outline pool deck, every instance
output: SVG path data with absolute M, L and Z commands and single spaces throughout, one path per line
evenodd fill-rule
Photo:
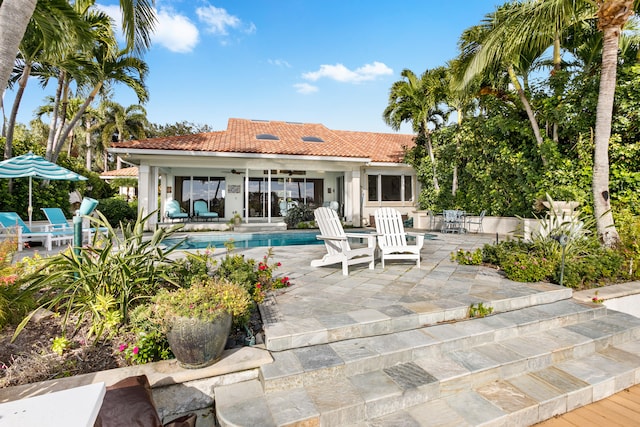
M 255 365 L 245 359 L 241 368 L 225 366 L 224 373 L 242 372 L 242 381 L 233 382 L 228 378 L 212 387 L 218 424 L 222 426 L 262 425 L 349 426 L 407 426 L 468 425 L 528 426 L 600 400 L 640 383 L 640 319 L 591 303 L 593 292 L 575 293 L 570 289 L 547 283 L 520 283 L 507 280 L 500 271 L 482 266 L 464 266 L 451 261 L 450 254 L 458 249 L 473 250 L 496 240 L 494 235 L 436 233 L 435 239 L 425 241 L 420 269 L 413 262 L 393 261 L 369 271 L 366 264 L 352 266 L 348 276 L 342 276 L 340 265 L 312 268 L 309 262 L 325 255 L 324 245 L 273 247 L 273 261 L 283 263 L 275 274 L 289 276 L 293 286 L 273 293 L 260 308 L 265 328 L 264 344 L 250 348 L 256 352 Z M 148 367 L 152 385 L 180 382 L 179 375 L 188 375 L 193 387 L 203 389 L 202 382 L 209 372 L 222 372 L 220 364 L 231 364 L 231 357 L 199 372 L 178 372 L 165 361 Z M 154 398 L 164 414 L 179 414 L 185 402 L 154 387 Z M 469 306 L 480 303 L 495 309 L 487 318 L 468 319 Z M 248 258 L 262 259 L 267 248 L 237 249 Z M 131 372 L 127 370 L 108 378 L 95 376 L 86 381 L 103 378 L 108 384 Z M 640 288 L 640 282 L 626 284 L 625 295 Z M 605 288 L 601 288 L 598 297 L 605 297 Z M 253 365 L 255 375 L 248 370 Z

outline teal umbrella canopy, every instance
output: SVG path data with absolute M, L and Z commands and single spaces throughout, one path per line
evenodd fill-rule
M 31 227 L 32 211 L 32 178 L 51 180 L 61 180 L 74 181 L 87 180 L 87 178 L 49 161 L 30 152 L 27 154 L 14 157 L 0 162 L 0 178 L 18 178 L 29 177 L 29 205 L 28 209 L 29 219 L 29 224 Z

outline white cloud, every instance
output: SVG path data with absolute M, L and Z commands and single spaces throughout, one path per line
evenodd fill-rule
M 314 93 L 318 91 L 318 87 L 307 83 L 299 83 L 293 85 L 297 92 L 301 94 L 309 94 Z
M 268 63 L 271 65 L 275 65 L 275 66 L 287 68 L 291 68 L 291 66 L 288 62 L 284 60 L 278 59 L 272 60 L 274 59 L 268 59 Z
M 302 77 L 307 80 L 316 81 L 322 78 L 327 78 L 345 83 L 356 83 L 374 80 L 380 76 L 393 74 L 393 70 L 383 63 L 375 61 L 371 64 L 367 64 L 354 70 L 350 70 L 342 64 L 330 65 L 321 65 L 319 71 L 304 73 Z
M 198 29 L 186 16 L 174 13 L 172 10 L 162 9 L 157 13 L 158 21 L 152 39 L 155 42 L 173 52 L 182 53 L 186 53 L 191 52 L 198 43 L 199 35 Z
M 256 26 L 252 23 L 247 24 L 243 23 L 241 19 L 233 15 L 231 15 L 223 8 L 218 8 L 212 5 L 204 7 L 200 7 L 196 9 L 196 13 L 201 22 L 205 23 L 208 27 L 206 32 L 221 36 L 229 36 L 229 29 L 232 29 L 243 32 L 247 34 L 254 34 L 256 31 Z
M 199 37 L 199 33 L 196 27 L 186 16 L 176 13 L 172 9 L 166 8 L 156 11 L 157 17 L 157 21 L 151 38 L 153 43 L 164 47 L 173 52 L 182 53 L 186 53 L 192 51 L 197 44 Z M 102 11 L 111 17 L 114 21 L 116 34 L 121 42 L 123 39 L 121 26 L 122 18 L 122 14 L 119 5 L 110 5 L 108 6 L 96 4 L 96 8 Z

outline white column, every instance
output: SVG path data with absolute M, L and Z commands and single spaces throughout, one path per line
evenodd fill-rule
M 150 204 L 151 187 L 150 178 L 150 166 L 142 164 L 138 168 L 138 185 L 139 189 L 138 210 L 139 214 L 141 213 L 145 215 L 152 211 Z M 146 224 L 145 228 L 148 229 L 150 224 Z
M 244 211 L 245 223 L 249 223 L 249 168 L 246 168 L 245 179 L 245 185 L 244 198 L 245 196 L 244 207 L 245 205 Z
M 272 208 L 271 187 L 271 170 L 269 167 L 267 177 L 268 177 L 267 192 L 268 208 L 267 206 L 268 212 L 268 223 L 271 223 L 271 212 Z
M 158 209 L 158 194 L 159 172 L 158 166 L 150 167 L 149 196 L 149 208 L 148 213 L 152 212 Z M 154 215 L 150 217 L 147 225 L 149 230 L 154 230 L 158 222 L 158 215 Z
M 347 171 L 345 174 L 345 199 L 344 214 L 347 222 L 351 222 L 354 226 L 359 227 L 363 224 L 361 224 L 362 213 L 361 198 L 360 171 Z

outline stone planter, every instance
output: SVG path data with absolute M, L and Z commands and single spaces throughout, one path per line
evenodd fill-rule
M 232 315 L 225 313 L 213 321 L 204 321 L 197 319 L 185 317 L 178 317 L 172 323 L 167 335 L 170 347 L 181 367 L 191 369 L 203 368 L 212 364 L 219 359 L 224 349 L 232 324 Z

